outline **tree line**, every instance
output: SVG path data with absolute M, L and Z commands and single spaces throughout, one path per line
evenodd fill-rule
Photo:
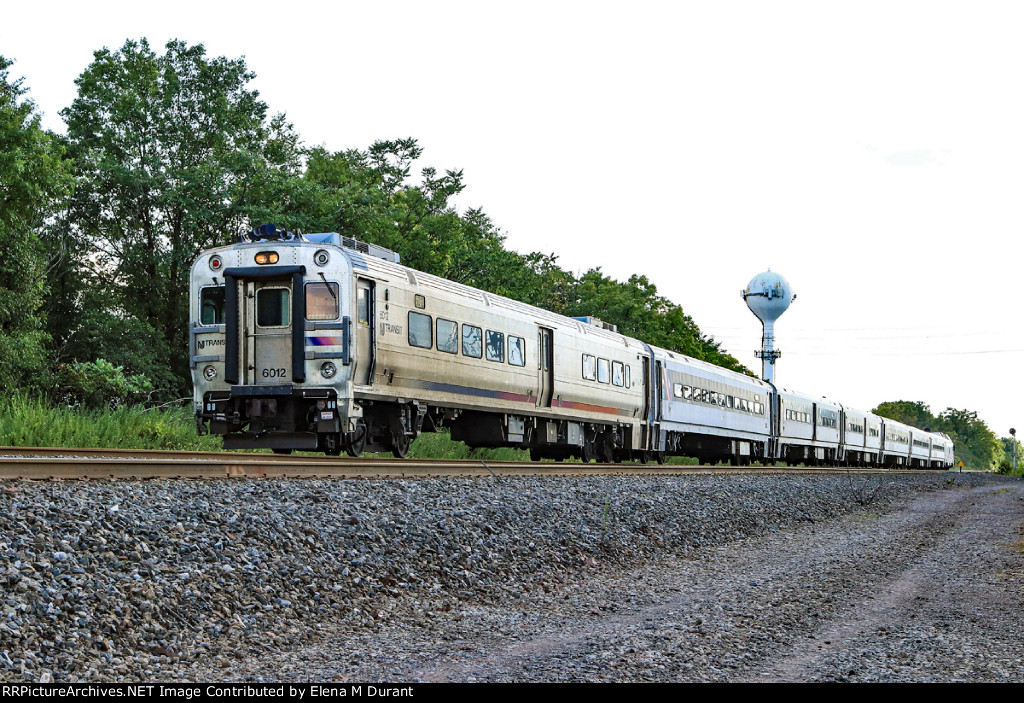
M 571 316 L 593 315 L 618 325 L 623 332 L 729 368 L 746 370 L 642 275 L 616 282 L 596 268 L 577 277 L 559 266 L 554 253 L 521 254 L 505 249 L 503 233 L 481 208 L 459 212 L 451 201 L 466 186 L 462 171 L 423 167 L 415 176 L 411 170 L 424 151 L 414 138 L 378 141 L 367 148 L 336 151 L 306 146 L 284 114 L 273 114 L 248 83 L 255 77 L 242 59 L 209 58 L 203 47 L 174 40 L 159 54 L 144 40 L 126 42 L 119 50 L 101 49 L 77 79 L 78 96 L 60 114 L 67 126 L 66 136 L 45 132 L 22 80 L 10 78 L 11 60 L 0 58 L 0 175 L 3 185 L 0 236 L 5 254 L 0 261 L 0 387 L 63 394 L 74 388 L 76 400 L 103 396 L 103 388 L 142 392 L 160 401 L 189 394 L 187 357 L 188 270 L 201 250 L 228 243 L 255 225 L 270 221 L 294 231 L 333 231 L 398 251 L 408 266 Z
M 954 440 L 956 461 L 963 461 L 965 468 L 997 469 L 1007 473 L 1012 469 L 1010 456 L 1015 438 L 999 439 L 975 411 L 948 408 L 937 416 L 932 414 L 930 407 L 921 401 L 900 401 L 883 402 L 871 412 L 919 428 L 948 434 Z M 1018 444 L 1018 459 L 1022 458 Z
M 331 231 L 396 250 L 411 267 L 570 316 L 594 316 L 617 325 L 622 333 L 746 374 L 747 370 L 642 274 L 617 282 L 596 268 L 577 276 L 561 267 L 554 253 L 521 254 L 505 248 L 505 235 L 480 207 L 458 212 L 452 199 L 466 187 L 462 170 L 424 167 L 412 172 L 424 149 L 412 138 L 377 141 L 365 149 L 332 150 L 306 144 L 284 114 L 274 114 L 249 85 L 254 76 L 243 60 L 208 56 L 203 46 L 173 40 L 159 54 L 144 40 L 128 40 L 119 50 L 100 49 L 76 81 L 78 96 L 60 114 L 68 128 L 64 136 L 45 131 L 23 80 L 11 76 L 12 59 L 0 57 L 0 388 L 6 394 L 23 391 L 70 403 L 93 404 L 142 398 L 159 403 L 190 394 L 187 343 L 189 265 L 202 250 L 234 241 L 237 235 L 267 221 L 303 232 Z

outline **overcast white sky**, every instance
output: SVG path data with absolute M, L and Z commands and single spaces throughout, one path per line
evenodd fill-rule
M 1024 5 L 1016 2 L 642 2 L 352 2 L 224 3 L 181 1 L 171 4 L 124 2 L 11 3 L 0 17 L 0 54 L 16 61 L 11 76 L 23 76 L 50 129 L 64 131 L 58 112 L 76 97 L 74 81 L 103 45 L 117 50 L 127 38 L 147 37 L 158 52 L 170 37 L 205 45 L 209 55 L 244 56 L 270 112 L 286 112 L 305 142 L 336 149 L 368 147 L 374 140 L 414 136 L 426 150 L 421 165 L 464 170 L 468 185 L 459 207 L 481 206 L 505 232 L 511 249 L 557 253 L 562 266 L 577 272 L 598 266 L 616 279 L 643 273 L 747 366 L 759 372 L 760 326 L 739 295 L 752 276 L 770 267 L 786 277 L 799 298 L 776 325 L 779 384 L 868 409 L 885 400 L 924 400 L 936 414 L 949 406 L 976 410 L 1000 437 L 1024 423 L 1020 405 L 1024 339 L 1019 311 L 1024 243 Z

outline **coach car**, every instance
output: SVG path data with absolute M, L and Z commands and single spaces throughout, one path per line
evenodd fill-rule
M 579 457 L 585 461 L 662 460 L 668 453 L 698 456 L 702 461 L 844 463 L 929 467 L 952 465 L 952 443 L 946 438 L 847 408 L 826 399 L 789 390 L 627 337 L 599 320 L 570 318 L 405 267 L 394 252 L 329 233 L 297 235 L 266 224 L 233 244 L 203 252 L 192 267 L 189 342 L 198 432 L 223 435 L 225 448 L 269 448 L 277 452 L 307 450 L 356 456 L 368 449 L 404 456 L 419 433 L 449 427 L 452 438 L 474 447 L 514 447 L 528 449 L 533 459 Z

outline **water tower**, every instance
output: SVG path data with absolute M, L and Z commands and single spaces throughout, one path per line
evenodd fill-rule
M 774 323 L 788 308 L 791 303 L 796 297 L 785 278 L 769 270 L 754 277 L 741 293 L 750 311 L 761 320 L 763 326 L 762 349 L 756 352 L 756 356 L 762 359 L 762 375 L 764 380 L 774 384 L 774 364 L 782 353 L 774 348 Z

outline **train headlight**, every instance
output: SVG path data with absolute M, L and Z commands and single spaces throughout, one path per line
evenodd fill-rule
M 256 264 L 262 265 L 275 264 L 279 262 L 279 256 L 277 252 L 267 251 L 269 252 L 260 252 L 256 254 L 254 259 Z
M 215 367 L 211 365 L 207 365 L 203 370 L 203 374 L 204 378 L 208 381 L 213 381 L 217 376 L 217 371 Z
M 220 271 L 223 267 L 223 262 L 220 256 L 215 255 L 210 257 L 209 262 L 209 267 L 214 271 Z
M 315 263 L 319 266 L 326 266 L 330 259 L 329 253 L 325 250 L 318 250 L 314 255 L 313 259 Z
M 323 377 L 328 379 L 332 378 L 336 375 L 337 371 L 336 365 L 332 362 L 329 361 L 322 364 L 320 368 L 320 373 Z

